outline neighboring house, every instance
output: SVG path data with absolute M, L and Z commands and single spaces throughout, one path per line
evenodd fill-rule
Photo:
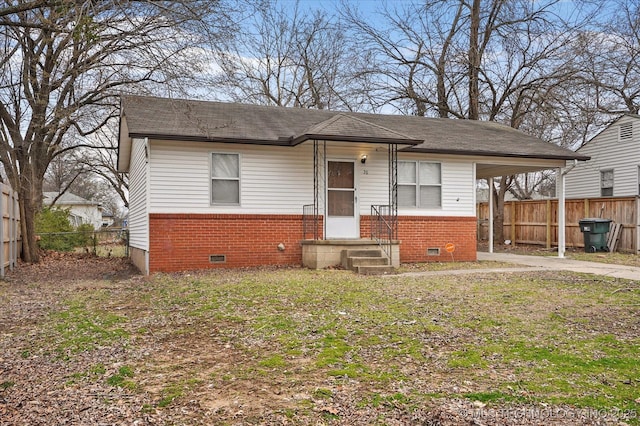
M 76 227 L 83 224 L 91 224 L 95 229 L 99 229 L 102 225 L 102 208 L 98 202 L 87 200 L 74 194 L 66 192 L 59 197 L 53 206 L 63 209 L 69 209 L 70 213 L 69 219 L 72 225 Z M 58 192 L 43 192 L 43 204 L 50 207 L 52 203 L 59 194 Z
M 131 96 L 122 96 L 119 138 L 118 171 L 130 173 L 129 225 L 132 260 L 144 273 L 205 268 L 268 265 L 304 265 L 318 268 L 338 262 L 342 248 L 370 244 L 372 234 L 386 244 L 391 236 L 392 262 L 476 260 L 476 179 L 524 172 L 565 167 L 567 160 L 588 158 L 496 123 L 393 115 L 368 114 Z
M 571 198 L 585 198 L 619 196 L 635 196 L 640 195 L 640 115 L 632 114 L 624 114 L 579 149 L 576 152 L 592 157 L 590 161 L 578 164 L 566 177 L 567 190 L 566 195 Z
M 111 226 L 115 223 L 115 219 L 113 214 L 109 211 L 105 209 L 103 209 L 101 215 L 102 219 L 102 223 L 101 226 L 103 227 L 107 227 Z

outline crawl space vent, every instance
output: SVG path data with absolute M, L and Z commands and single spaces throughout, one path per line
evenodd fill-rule
M 210 262 L 213 263 L 225 263 L 226 261 L 226 256 L 224 255 L 210 255 Z
M 427 255 L 430 256 L 439 256 L 440 254 L 440 249 L 438 248 L 428 248 L 427 251 Z

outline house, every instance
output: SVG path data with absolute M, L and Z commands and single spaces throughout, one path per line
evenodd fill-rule
M 567 188 L 566 196 L 572 198 L 581 198 L 635 196 L 640 195 L 640 115 L 632 114 L 624 114 L 580 148 L 576 152 L 592 157 L 590 161 L 578 164 L 567 176 L 566 180 Z
M 66 192 L 59 196 L 59 192 L 43 192 L 43 204 L 46 206 L 51 206 L 55 199 L 55 207 L 63 209 L 69 209 L 69 220 L 74 227 L 84 224 L 91 224 L 96 230 L 100 228 L 103 222 L 102 215 L 102 208 L 98 202 L 87 200 L 74 194 Z
M 406 116 L 354 113 L 135 96 L 122 96 L 119 134 L 118 171 L 130 173 L 129 227 L 132 262 L 145 273 L 206 268 L 269 265 L 302 265 L 319 268 L 339 263 L 342 250 L 379 244 L 393 263 L 454 260 L 469 261 L 476 260 L 476 179 L 546 169 L 560 169 L 573 159 L 584 160 L 588 158 L 496 123 Z
M 102 217 L 101 226 L 104 227 L 109 227 L 115 224 L 115 218 L 113 214 L 109 210 L 103 209 L 102 208 L 101 219 Z

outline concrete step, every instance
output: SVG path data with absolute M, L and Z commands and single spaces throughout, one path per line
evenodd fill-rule
M 342 254 L 348 257 L 383 257 L 383 252 L 379 249 L 349 249 L 347 250 L 343 250 Z
M 371 266 L 357 266 L 356 272 L 360 274 L 367 275 L 380 275 L 395 274 L 395 268 L 390 265 L 382 266 L 384 265 L 373 265 Z
M 376 249 L 346 249 L 341 251 L 341 264 L 343 268 L 348 269 L 353 269 L 353 268 L 349 261 L 350 258 L 384 258 L 382 250 Z
M 348 269 L 356 270 L 355 268 L 359 266 L 385 266 L 389 265 L 389 260 L 385 257 L 349 257 L 347 263 Z
M 390 263 L 389 259 L 383 254 L 382 250 L 376 249 L 358 249 L 356 250 L 343 250 L 341 253 L 341 262 L 343 267 L 361 274 L 373 275 L 377 275 L 394 273 L 395 269 Z

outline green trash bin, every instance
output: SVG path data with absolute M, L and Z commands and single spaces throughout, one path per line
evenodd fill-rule
M 609 231 L 612 220 L 608 219 L 592 218 L 584 218 L 579 221 L 580 229 L 584 237 L 584 246 L 585 252 L 590 253 L 601 251 L 608 251 L 607 240 L 606 236 Z

